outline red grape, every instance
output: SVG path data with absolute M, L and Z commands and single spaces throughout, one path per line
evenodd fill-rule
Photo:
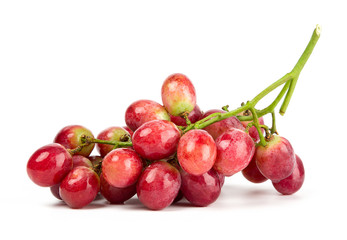
M 137 184 L 137 195 L 140 201 L 148 208 L 154 210 L 159 210 L 164 208 L 168 206 L 173 202 L 177 195 L 180 189 L 181 184 L 181 180 L 179 172 L 177 169 L 168 163 L 163 161 L 158 161 L 148 166 L 143 172 Z
M 214 139 L 216 139 L 222 134 L 228 130 L 232 128 L 236 128 L 241 130 L 245 130 L 245 129 L 242 124 L 238 119 L 237 117 L 233 116 L 231 117 L 230 117 L 221 121 L 214 123 L 204 128 L 213 138 Z M 218 113 L 217 112 L 221 113 L 225 113 L 225 111 L 217 109 L 212 109 L 214 110 L 210 110 L 205 113 L 202 118 L 204 118 L 214 113 Z
M 109 127 L 101 132 L 97 137 L 97 139 L 111 141 L 121 141 L 121 139 L 124 135 L 128 134 L 130 135 L 124 128 L 118 127 Z M 103 157 L 108 153 L 113 150 L 114 146 L 113 145 L 97 143 L 97 148 L 101 156 Z
M 224 184 L 225 180 L 225 176 L 222 174 L 217 172 L 219 178 L 220 184 L 221 189 Z
M 180 171 L 182 180 L 182 184 L 181 189 L 185 198 L 194 205 L 199 206 L 206 206 L 214 202 L 219 196 L 221 191 L 221 187 L 219 177 L 217 172 L 213 168 L 211 170 L 203 174 L 198 176 L 189 174 L 183 170 Z
M 72 168 L 73 164 L 71 155 L 61 144 L 53 143 L 42 147 L 37 150 L 33 154 L 30 158 L 27 164 L 27 171 L 28 175 L 33 182 L 40 186 L 46 187 L 50 187 L 60 183 L 63 179 L 69 172 Z
M 273 185 L 277 191 L 285 195 L 289 195 L 294 193 L 298 191 L 302 186 L 304 181 L 305 176 L 305 172 L 303 164 L 301 159 L 296 155 L 295 154 L 296 159 L 296 163 L 293 171 L 291 175 L 284 179 L 278 182 L 273 182 Z
M 212 137 L 204 130 L 196 129 L 189 131 L 182 136 L 179 142 L 177 152 L 177 157 L 180 164 L 183 169 L 190 174 L 196 175 L 200 175 L 210 170 L 215 162 L 217 154 L 216 145 Z
M 279 181 L 289 176 L 293 171 L 295 163 L 295 156 L 294 151 L 289 141 L 286 139 L 277 135 L 274 135 L 265 147 L 259 145 L 256 149 L 255 157 L 257 166 L 261 173 L 267 178 L 274 182 Z
M 82 144 L 81 137 L 82 135 L 88 136 L 94 138 L 93 134 L 86 128 L 82 126 L 78 125 L 72 125 L 65 127 L 59 131 L 54 140 L 55 143 L 58 143 L 62 145 L 66 148 L 69 149 L 73 149 L 77 147 Z M 85 156 L 89 156 L 92 151 L 94 147 L 94 143 L 92 143 L 87 146 L 83 147 L 83 149 L 77 153 L 76 154 Z
M 55 185 L 50 187 L 51 192 L 57 199 L 62 200 L 61 195 L 60 197 L 59 190 L 60 184 Z
M 165 107 L 170 114 L 174 116 L 178 116 L 185 112 L 191 112 L 194 108 L 196 104 L 196 95 L 194 86 L 191 82 L 186 76 L 182 74 L 177 73 L 169 76 L 164 82 L 162 86 L 161 94 L 163 103 Z
M 115 204 L 120 204 L 126 201 L 132 197 L 136 194 L 136 184 L 134 184 L 124 188 L 119 188 L 111 186 L 103 177 L 101 174 L 100 178 L 100 182 L 101 186 L 100 191 L 101 193 L 110 203 Z
M 262 175 L 258 168 L 256 164 L 255 157 L 253 157 L 251 161 L 246 168 L 242 170 L 242 173 L 245 178 L 251 182 L 256 183 L 261 183 L 266 181 L 268 179 Z
M 119 148 L 113 150 L 104 157 L 102 165 L 102 174 L 105 179 L 111 186 L 119 188 L 123 188 L 128 187 L 136 183 L 142 171 L 143 166 L 142 163 L 142 159 L 138 156 L 134 150 L 126 148 Z
M 138 100 L 131 104 L 127 109 L 125 115 L 125 121 L 128 127 L 133 131 L 134 131 L 142 125 L 147 122 L 154 120 L 170 120 L 170 116 L 169 115 L 163 106 L 156 102 L 149 100 Z
M 189 113 L 188 117 L 191 123 L 194 123 L 201 119 L 202 119 L 203 114 L 197 104 L 194 109 Z M 180 126 L 187 126 L 186 121 L 183 117 L 178 116 L 174 116 L 170 115 L 171 121 L 177 125 Z
M 134 132 L 132 141 L 134 150 L 144 158 L 152 161 L 159 160 L 167 158 L 171 156 L 176 152 L 178 143 L 180 138 L 180 131 L 174 123 L 164 120 L 154 120 L 144 124 Z
M 72 158 L 73 163 L 73 167 L 82 166 L 88 167 L 92 169 L 93 169 L 93 165 L 91 161 L 87 158 L 81 155 L 74 155 Z
M 100 188 L 100 181 L 98 175 L 94 171 L 89 168 L 82 166 L 78 166 L 80 167 L 73 168 L 69 174 L 64 178 L 60 185 L 59 191 L 60 195 L 64 202 L 72 208 L 81 208 L 87 205 L 94 200 L 98 193 Z
M 246 133 L 238 129 L 232 128 L 218 137 L 216 140 L 217 152 L 217 157 L 214 165 L 214 169 L 218 172 L 226 176 L 231 176 L 247 167 L 253 156 L 255 151 L 255 146 L 253 141 L 251 137 Z

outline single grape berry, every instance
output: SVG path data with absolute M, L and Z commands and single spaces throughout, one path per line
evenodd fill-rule
M 181 190 L 185 198 L 191 203 L 196 206 L 200 206 L 202 207 L 207 206 L 216 201 L 219 196 L 221 191 L 221 187 L 219 177 L 217 172 L 213 168 L 209 171 L 201 175 L 195 176 L 197 175 L 192 175 L 188 173 L 183 170 L 180 171 L 182 182 Z
M 85 136 L 94 138 L 93 133 L 92 135 L 91 131 L 84 127 L 79 125 L 71 125 L 65 127 L 59 131 L 54 140 L 55 143 L 58 143 L 62 145 L 67 149 L 73 149 L 77 147 L 83 143 L 81 139 L 81 137 L 85 135 Z M 83 147 L 83 149 L 77 153 L 75 154 L 87 157 L 88 157 L 92 151 L 94 147 L 94 143 L 92 143 L 87 146 Z
M 154 101 L 148 100 L 138 100 L 131 104 L 127 109 L 125 115 L 125 121 L 128 127 L 133 131 L 134 131 L 142 125 L 147 122 L 154 120 L 170 120 L 170 117 L 168 113 L 163 106 L 158 103 Z
M 178 143 L 181 135 L 179 130 L 175 124 L 171 122 L 164 120 L 154 120 L 144 124 L 134 132 L 132 141 L 133 143 L 133 147 L 138 154 L 142 157 L 151 161 L 159 160 L 167 158 L 171 156 L 176 152 Z
M 274 182 L 279 181 L 289 176 L 293 171 L 295 163 L 295 156 L 294 151 L 289 141 L 286 139 L 277 135 L 273 135 L 272 137 L 265 147 L 260 145 L 256 147 L 255 157 L 257 166 L 261 173 L 267 178 Z
M 256 183 L 261 183 L 266 181 L 267 179 L 267 178 L 263 176 L 261 172 L 259 170 L 256 164 L 255 157 L 253 157 L 251 161 L 246 168 L 242 170 L 242 173 L 245 178 L 251 182 Z
M 69 173 L 73 166 L 72 158 L 69 152 L 61 144 L 53 143 L 42 147 L 35 151 L 30 158 L 27 164 L 27 171 L 28 175 L 33 182 L 40 186 L 45 187 L 51 187 L 55 185 L 60 183 L 65 176 Z
M 192 124 L 202 119 L 203 114 L 198 105 L 196 105 L 192 111 L 188 114 L 188 118 Z M 178 126 L 187 126 L 186 120 L 183 117 L 179 116 L 174 116 L 170 115 L 171 121 L 174 123 Z
M 177 157 L 181 167 L 190 174 L 196 175 L 200 175 L 207 172 L 211 169 L 214 164 L 216 159 L 217 153 L 216 145 L 213 139 L 206 131 L 198 129 L 194 129 L 189 131 L 182 136 L 179 142 L 177 152 Z
M 217 157 L 214 165 L 214 169 L 218 172 L 226 176 L 231 176 L 247 167 L 253 156 L 255 151 L 255 145 L 251 137 L 246 133 L 238 129 L 232 128 L 218 137 L 216 140 L 217 152 Z
M 104 178 L 101 174 L 100 179 L 100 192 L 105 198 L 108 201 L 112 204 L 119 204 L 123 203 L 128 200 L 136 194 L 136 184 L 134 184 L 124 188 L 119 188 L 111 186 Z
M 165 107 L 170 114 L 174 116 L 178 116 L 186 112 L 190 113 L 194 108 L 196 104 L 196 96 L 195 89 L 192 83 L 185 75 L 178 73 L 169 76 L 164 82 L 162 86 L 161 93 L 163 103 Z
M 97 139 L 110 141 L 114 141 L 123 142 L 129 140 L 130 135 L 128 131 L 121 127 L 109 127 L 101 132 L 97 137 Z M 103 157 L 111 151 L 113 150 L 114 146 L 115 145 L 97 143 L 97 148 L 101 156 Z
M 62 200 L 61 195 L 60 197 L 59 190 L 60 184 L 56 184 L 58 185 L 51 186 L 50 189 L 50 190 L 54 197 L 55 197 L 59 200 Z
M 140 201 L 148 208 L 154 210 L 159 210 L 164 208 L 168 206 L 173 202 L 177 195 L 180 189 L 181 183 L 181 179 L 179 171 L 169 163 L 162 161 L 158 161 L 148 166 L 143 172 L 137 184 L 137 195 Z
M 126 148 L 119 148 L 113 150 L 104 157 L 102 164 L 102 174 L 105 179 L 111 186 L 119 188 L 123 188 L 128 187 L 136 183 L 142 171 L 143 167 L 142 160 L 137 154 L 134 150 Z
M 296 192 L 302 187 L 304 180 L 305 176 L 305 172 L 304 167 L 302 161 L 299 156 L 295 155 L 296 161 L 296 163 L 293 171 L 291 175 L 284 179 L 278 182 L 272 182 L 273 185 L 278 192 L 283 194 L 284 195 L 290 195 Z
M 228 130 L 234 128 L 239 129 L 244 131 L 245 129 L 242 124 L 238 119 L 237 117 L 233 116 L 231 117 L 230 117 L 221 121 L 214 123 L 204 128 L 213 138 L 214 139 L 216 139 L 222 134 Z M 208 111 L 201 117 L 204 118 L 214 113 L 225 113 L 225 111 L 217 109 L 213 109 Z
M 83 166 L 93 169 L 93 165 L 91 161 L 88 158 L 81 155 L 74 155 L 72 158 L 73 163 L 73 167 L 82 166 Z
M 81 208 L 87 205 L 93 201 L 97 195 L 99 191 L 100 187 L 100 181 L 98 175 L 94 171 L 89 168 L 82 166 L 80 166 L 73 169 L 64 179 L 60 184 L 59 193 L 61 197 L 66 204 L 72 208 Z

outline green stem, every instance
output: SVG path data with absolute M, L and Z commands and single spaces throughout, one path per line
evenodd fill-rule
M 266 141 L 262 133 L 257 114 L 254 108 L 255 107 L 251 107 L 249 110 L 253 113 L 252 114 L 254 125 L 256 127 L 260 140 L 260 142 L 259 142 L 262 146 L 266 146 Z
M 275 113 L 273 110 L 271 113 L 272 117 L 272 121 L 271 134 L 272 134 L 276 133 L 277 135 L 276 121 L 275 114 Z

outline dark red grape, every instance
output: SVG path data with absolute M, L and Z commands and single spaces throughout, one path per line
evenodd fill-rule
M 100 177 L 100 182 L 101 186 L 100 190 L 101 194 L 105 197 L 106 200 L 113 204 L 119 204 L 123 203 L 128 200 L 136 194 L 136 184 L 123 188 L 117 188 L 112 186 L 104 179 L 102 175 Z
M 262 175 L 258 168 L 256 164 L 255 157 L 253 157 L 251 161 L 246 168 L 242 170 L 242 173 L 245 178 L 251 182 L 256 183 L 261 183 L 266 181 L 268 179 Z
M 296 163 L 293 171 L 291 175 L 284 179 L 278 182 L 274 182 L 272 183 L 276 190 L 284 195 L 288 195 L 292 194 L 296 192 L 302 187 L 304 180 L 305 176 L 305 172 L 303 164 L 301 159 L 296 155 Z
M 194 205 L 203 207 L 208 205 L 216 201 L 219 196 L 221 191 L 221 187 L 219 177 L 217 172 L 213 168 L 211 170 L 203 174 L 198 176 L 189 174 L 183 170 L 180 171 L 182 180 L 182 184 L 181 189 L 185 198 Z
M 73 167 L 82 166 L 88 167 L 92 169 L 93 169 L 93 165 L 91 161 L 87 158 L 81 155 L 74 155 L 72 158 L 73 163 Z
M 60 197 L 59 190 L 60 184 L 56 184 L 58 185 L 53 185 L 55 186 L 50 187 L 51 192 L 57 199 L 62 200 L 61 195 Z

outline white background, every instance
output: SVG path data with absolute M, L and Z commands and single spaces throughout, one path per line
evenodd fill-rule
M 0 203 L 1 235 L 10 240 L 24 236 L 28 239 L 180 239 L 309 239 L 346 239 L 346 153 L 346 62 L 347 16 L 343 1 L 265 1 L 30 1 L 12 1 L 0 2 L 0 67 L 1 191 Z M 238 107 L 241 102 L 249 100 L 267 86 L 291 70 L 304 49 L 317 23 L 322 25 L 322 36 L 301 75 L 286 115 L 277 119 L 279 133 L 290 141 L 305 165 L 306 177 L 303 188 L 293 196 L 282 196 L 275 191 L 270 182 L 257 185 L 247 182 L 240 173 L 228 179 L 217 202 L 206 208 L 192 207 L 185 203 L 158 211 L 150 211 L 141 206 L 135 197 L 123 206 L 111 205 L 102 200 L 80 210 L 72 210 L 55 199 L 47 188 L 40 188 L 31 182 L 26 173 L 26 161 L 36 149 L 53 141 L 55 134 L 65 125 L 78 124 L 86 126 L 96 135 L 108 126 L 124 126 L 124 113 L 128 105 L 138 99 L 150 99 L 161 102 L 160 89 L 165 78 L 172 73 L 179 72 L 186 74 L 196 86 L 198 104 L 204 111 L 229 104 L 231 109 Z M 275 95 L 271 96 L 257 107 L 264 107 Z

